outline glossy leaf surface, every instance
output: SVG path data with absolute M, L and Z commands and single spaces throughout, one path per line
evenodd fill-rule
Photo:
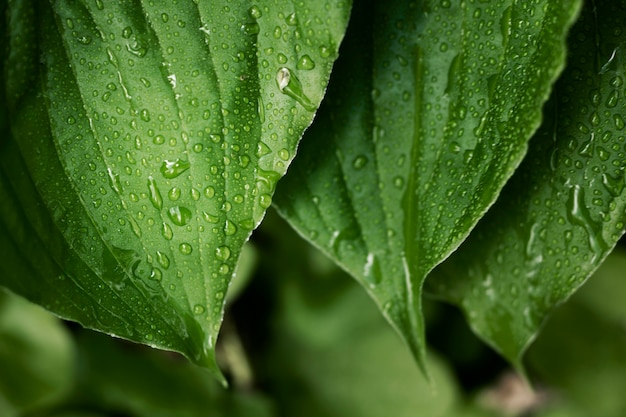
M 551 101 L 546 105 L 544 123 L 531 142 L 528 156 L 495 205 L 464 244 L 429 280 L 429 289 L 462 307 L 473 329 L 512 362 L 519 364 L 521 354 L 534 337 L 550 311 L 576 291 L 600 264 L 624 232 L 626 201 L 624 186 L 626 163 L 624 120 L 626 113 L 624 51 L 626 47 L 626 37 L 622 28 L 626 13 L 624 2 L 589 3 L 569 37 L 570 53 L 566 71 L 556 85 Z
M 222 318 L 225 296 L 242 246 L 262 218 L 278 181 L 294 156 L 298 139 L 311 121 L 321 98 L 347 22 L 350 2 L 304 2 L 272 1 L 257 5 L 224 1 L 206 1 L 173 3 L 98 1 L 14 2 L 8 5 L 7 56 L 4 74 L 11 135 L 3 136 L 0 193 L 3 200 L 1 220 L 3 259 L 0 283 L 63 316 L 95 329 L 135 341 L 184 353 L 197 363 L 217 371 L 213 348 Z
M 539 124 L 542 105 L 564 61 L 564 34 L 577 13 L 577 1 L 495 2 L 440 2 L 399 2 L 373 3 L 353 16 L 350 40 L 346 40 L 345 53 L 337 66 L 325 106 L 303 142 L 301 154 L 282 184 L 275 200 L 281 212 L 299 232 L 333 258 L 363 284 L 389 320 L 404 337 L 420 362 L 425 354 L 421 308 L 421 286 L 427 274 L 460 244 L 496 197 L 525 153 L 526 143 Z

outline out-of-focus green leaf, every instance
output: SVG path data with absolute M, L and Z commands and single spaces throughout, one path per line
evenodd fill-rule
M 0 215 L 1 247 L 10 258 L 0 266 L 0 283 L 61 315 L 89 327 L 135 341 L 180 352 L 217 373 L 213 347 L 222 319 L 225 295 L 243 244 L 269 207 L 276 182 L 285 173 L 304 129 L 308 126 L 323 95 L 349 13 L 351 1 L 299 2 L 276 0 L 257 4 L 216 0 L 171 2 L 133 1 L 26 1 L 8 3 L 3 45 L 8 45 L 8 56 L 3 62 L 3 98 L 8 107 L 11 135 L 3 136 L 0 192 L 4 203 Z
M 282 301 L 274 323 L 274 342 L 269 349 L 271 353 L 267 366 L 271 371 L 273 396 L 280 404 L 283 415 L 314 416 L 357 416 L 362 417 L 386 415 L 399 416 L 414 416 L 416 412 L 430 417 L 451 415 L 458 402 L 457 389 L 449 369 L 435 356 L 430 354 L 428 364 L 432 378 L 432 385 L 423 378 L 401 340 L 382 318 L 366 295 L 355 284 L 346 285 L 347 277 L 335 270 L 329 277 L 296 281 L 300 275 L 283 269 L 280 277 L 282 289 Z M 328 295 L 325 302 L 320 302 L 313 287 L 323 288 Z
M 60 321 L 41 308 L 0 288 L 0 415 L 7 417 L 20 415 L 25 412 L 38 409 L 58 403 L 69 392 L 73 385 L 74 357 L 74 348 L 70 336 Z
M 369 2 L 367 7 L 355 8 L 350 40 L 346 42 L 323 108 L 303 142 L 301 155 L 282 184 L 275 200 L 280 211 L 299 232 L 334 259 L 362 283 L 391 323 L 403 336 L 422 366 L 425 352 L 423 321 L 421 311 L 421 288 L 426 275 L 461 243 L 494 200 L 524 155 L 527 141 L 540 123 L 541 108 L 564 61 L 564 36 L 577 13 L 579 1 L 526 1 L 459 2 L 446 0 L 434 2 Z
M 237 392 L 232 389 L 225 389 L 204 369 L 192 365 L 176 355 L 170 355 L 131 345 L 123 345 L 110 338 L 91 332 L 83 332 L 78 339 L 79 360 L 80 370 L 74 397 L 63 407 L 67 410 L 92 409 L 110 415 L 126 415 L 136 417 L 202 417 L 206 416 L 227 417 L 251 416 L 268 417 L 274 415 L 271 403 L 261 395 Z
M 612 267 L 617 263 L 624 263 L 625 255 L 623 251 L 610 256 L 585 286 L 565 304 L 556 310 L 529 351 L 527 360 L 529 371 L 536 375 L 541 383 L 550 385 L 563 400 L 571 404 L 585 415 L 619 417 L 626 414 L 626 400 L 623 394 L 626 390 L 626 314 L 621 313 L 621 317 L 615 316 L 615 312 L 621 308 L 623 313 L 625 292 L 623 291 L 624 269 L 616 270 Z M 594 294 L 600 286 L 615 293 L 615 297 L 608 294 L 605 300 L 601 300 Z
M 626 230 L 626 201 L 625 178 L 626 158 L 624 129 L 626 113 L 625 65 L 626 37 L 623 24 L 626 19 L 626 2 L 589 2 L 569 37 L 570 54 L 565 72 L 555 87 L 552 100 L 546 105 L 544 123 L 532 141 L 527 158 L 505 189 L 496 204 L 457 252 L 429 279 L 429 290 L 461 306 L 475 332 L 518 366 L 521 354 L 533 339 L 549 312 L 566 299 L 593 273 Z

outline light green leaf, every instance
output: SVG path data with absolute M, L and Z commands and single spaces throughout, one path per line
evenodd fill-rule
M 624 171 L 626 167 L 624 125 L 626 107 L 624 84 L 626 37 L 622 28 L 626 13 L 625 5 L 612 2 L 588 4 L 570 37 L 570 54 L 566 71 L 556 85 L 552 99 L 546 106 L 544 123 L 532 141 L 528 157 L 501 195 L 500 199 L 460 249 L 440 269 L 429 281 L 431 291 L 461 306 L 475 332 L 511 361 L 519 366 L 522 353 L 535 336 L 545 318 L 554 307 L 569 297 L 597 268 L 625 231 L 626 192 L 624 188 Z
M 529 348 L 527 362 L 529 371 L 539 383 L 559 391 L 561 399 L 572 405 L 578 411 L 577 415 L 594 415 L 612 417 L 623 416 L 626 412 L 626 399 L 623 394 L 626 389 L 626 315 L 624 313 L 624 292 L 619 290 L 624 288 L 624 269 L 615 270 L 613 266 L 626 263 L 626 254 L 623 249 L 616 249 L 583 287 L 563 305 L 556 309 L 550 317 L 535 343 Z M 607 299 L 602 300 L 597 296 L 600 288 L 609 289 L 610 293 L 602 292 Z M 613 314 L 607 314 L 607 308 L 612 308 L 614 312 L 621 308 L 622 313 L 619 318 Z M 621 300 L 615 298 L 611 301 L 612 294 L 621 295 Z
M 564 61 L 564 35 L 576 14 L 578 1 L 493 2 L 485 3 L 439 1 L 435 2 L 376 2 L 355 11 L 351 39 L 347 40 L 323 109 L 303 142 L 301 154 L 275 197 L 280 211 L 298 231 L 343 266 L 364 285 L 388 319 L 404 337 L 421 364 L 425 353 L 423 321 L 421 314 L 421 288 L 426 275 L 461 243 L 489 206 L 526 152 L 526 143 L 540 122 L 540 109 Z
M 309 124 L 320 101 L 345 28 L 350 1 L 314 2 L 271 1 L 258 4 L 210 0 L 174 3 L 98 1 L 13 2 L 8 6 L 7 53 L 4 75 L 11 134 L 3 137 L 0 190 L 3 261 L 0 283 L 63 316 L 89 327 L 156 347 L 178 351 L 217 373 L 213 349 L 222 319 L 225 296 L 242 246 L 269 207 L 275 186 L 293 158 L 300 135 Z
M 66 396 L 72 387 L 74 366 L 73 359 L 74 347 L 70 336 L 60 321 L 41 308 L 0 288 L 0 415 L 7 417 L 21 415 L 26 412 L 36 410 L 56 404 Z

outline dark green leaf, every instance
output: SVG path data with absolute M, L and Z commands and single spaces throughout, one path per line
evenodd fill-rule
M 8 5 L 7 32 L 1 34 L 9 47 L 3 74 L 11 134 L 2 137 L 0 246 L 4 259 L 0 283 L 63 316 L 93 328 L 128 339 L 180 352 L 217 373 L 213 347 L 222 319 L 225 295 L 242 247 L 270 204 L 275 185 L 292 161 L 300 135 L 309 124 L 320 101 L 346 25 L 350 1 L 292 3 L 284 0 L 256 4 L 212 0 L 157 3 L 150 1 L 63 1 L 24 1 Z
M 624 188 L 626 161 L 624 126 L 626 107 L 624 83 L 626 39 L 622 24 L 626 18 L 626 2 L 590 2 L 569 37 L 570 52 L 566 71 L 555 87 L 553 97 L 546 106 L 544 123 L 531 142 L 528 156 L 495 205 L 464 244 L 429 281 L 431 291 L 461 306 L 475 331 L 512 362 L 519 365 L 521 354 L 535 336 L 545 318 L 554 307 L 569 297 L 597 268 L 625 231 L 626 192 Z
M 577 12 L 579 1 L 495 1 L 487 3 L 443 1 L 437 2 L 376 2 L 356 10 L 352 27 L 327 97 L 326 105 L 303 142 L 301 154 L 275 197 L 281 212 L 298 231 L 339 263 L 365 286 L 389 321 L 403 336 L 422 364 L 425 352 L 421 306 L 421 286 L 427 274 L 459 245 L 493 201 L 525 153 L 527 141 L 539 124 L 541 107 L 564 61 L 564 36 Z

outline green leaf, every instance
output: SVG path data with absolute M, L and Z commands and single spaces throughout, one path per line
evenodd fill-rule
M 282 184 L 275 200 L 281 212 L 299 232 L 334 259 L 362 283 L 394 327 L 402 334 L 420 363 L 424 364 L 424 332 L 421 311 L 421 286 L 428 273 L 457 247 L 491 204 L 526 152 L 526 143 L 540 122 L 540 109 L 564 61 L 564 35 L 576 14 L 578 1 L 513 2 L 502 1 L 483 3 L 441 1 L 437 2 L 380 2 L 355 10 L 354 21 L 323 108 L 303 142 L 301 154 Z
M 25 412 L 41 409 L 56 404 L 66 396 L 72 387 L 74 366 L 73 359 L 74 347 L 69 334 L 60 321 L 41 308 L 0 288 L 0 414 L 5 417 L 21 415 Z
M 84 331 L 79 333 L 77 340 L 79 371 L 74 395 L 62 408 L 69 410 L 100 410 L 106 415 L 122 415 L 146 417 L 247 416 L 273 416 L 272 404 L 262 394 L 225 389 L 205 370 L 192 365 L 179 357 L 137 346 L 126 346 L 114 339 L 92 332 Z
M 522 353 L 535 336 L 545 318 L 554 307 L 569 297 L 597 268 L 624 232 L 626 193 L 624 189 L 624 172 L 626 165 L 624 146 L 624 118 L 626 107 L 624 84 L 626 37 L 622 29 L 626 11 L 623 3 L 606 2 L 595 4 L 589 3 L 569 37 L 571 51 L 566 71 L 556 85 L 552 99 L 546 106 L 544 123 L 531 142 L 528 157 L 501 195 L 500 199 L 464 244 L 429 281 L 429 290 L 461 306 L 475 332 L 511 361 L 519 366 Z
M 213 346 L 222 320 L 225 297 L 242 246 L 262 218 L 278 181 L 294 156 L 298 139 L 311 121 L 321 98 L 347 22 L 350 1 L 292 3 L 280 0 L 259 4 L 188 0 L 180 3 L 79 1 L 13 2 L 8 7 L 6 43 L 9 47 L 4 76 L 11 135 L 3 136 L 0 181 L 3 264 L 0 283 L 62 316 L 92 328 L 152 346 L 177 351 L 218 373 Z
M 626 412 L 626 400 L 623 394 L 626 389 L 626 315 L 624 311 L 624 292 L 619 290 L 624 288 L 624 271 L 623 266 L 626 261 L 626 254 L 622 248 L 613 252 L 585 285 L 568 301 L 554 311 L 534 344 L 529 348 L 527 361 L 529 372 L 535 376 L 539 383 L 558 389 L 561 398 L 571 404 L 579 411 L 578 415 L 594 415 L 612 417 L 623 416 Z M 607 314 L 608 309 L 623 311 L 619 317 L 612 313 Z M 599 298 L 601 289 L 609 289 L 609 293 L 602 291 L 605 299 Z M 613 298 L 612 294 L 621 295 L 621 299 Z M 615 269 L 615 265 L 621 265 L 623 269 Z
M 265 289 L 273 288 L 276 299 L 271 303 L 274 308 L 268 331 L 262 333 L 263 341 L 269 344 L 259 366 L 267 376 L 264 384 L 274 399 L 281 415 L 316 416 L 415 416 L 416 410 L 422 415 L 431 417 L 456 416 L 461 400 L 456 382 L 447 365 L 437 355 L 429 355 L 428 364 L 432 374 L 433 386 L 421 376 L 410 353 L 381 316 L 372 302 L 353 280 L 311 246 L 306 244 L 278 218 L 267 218 L 260 231 L 272 236 L 260 250 L 265 252 L 266 279 L 257 285 Z M 286 260 L 279 264 L 271 260 L 270 254 Z M 263 372 L 257 371 L 257 376 L 262 380 Z

